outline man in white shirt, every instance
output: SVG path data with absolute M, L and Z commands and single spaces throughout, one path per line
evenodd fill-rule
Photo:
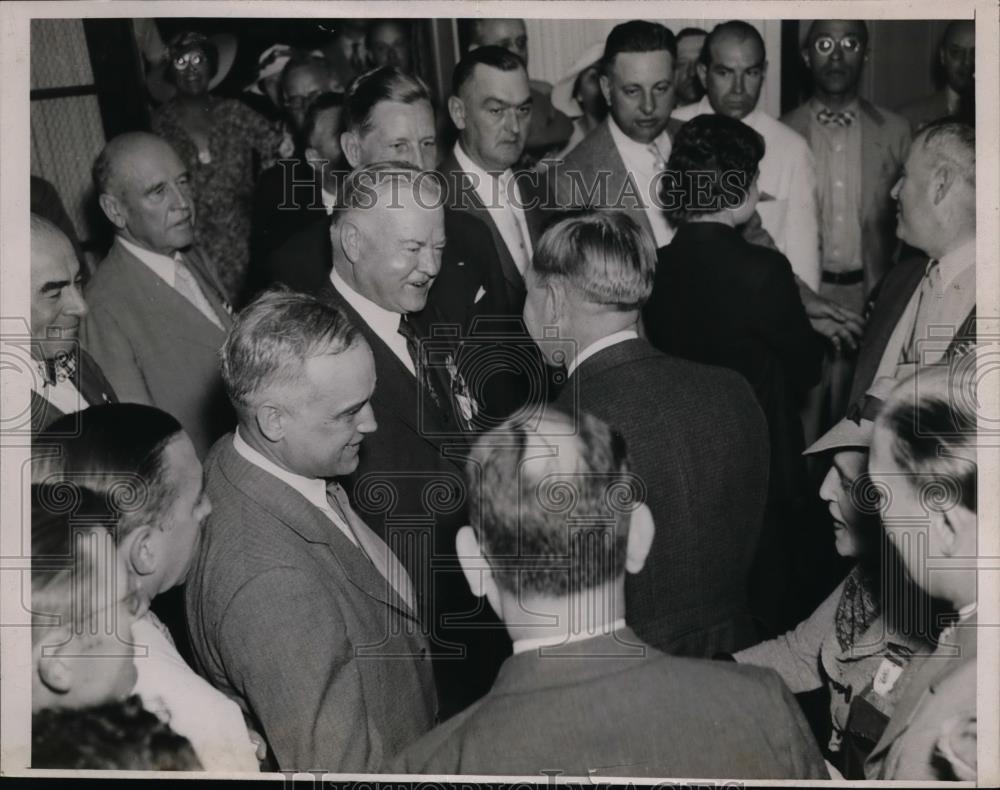
M 790 692 L 770 670 L 748 669 L 721 662 L 687 660 L 665 654 L 645 643 L 626 624 L 626 576 L 642 570 L 654 538 L 653 516 L 641 499 L 643 486 L 632 474 L 624 440 L 597 417 L 551 412 L 539 421 L 514 418 L 482 437 L 474 449 L 468 477 L 474 507 L 470 524 L 457 537 L 458 553 L 470 588 L 502 616 L 512 638 L 514 655 L 505 662 L 491 692 L 466 711 L 441 724 L 400 755 L 392 765 L 395 771 L 414 773 L 595 776 L 647 776 L 809 778 L 827 776 L 821 757 Z
M 102 210 L 115 228 L 115 241 L 85 291 L 89 308 L 82 327 L 82 343 L 102 367 L 121 401 L 154 405 L 178 418 L 202 458 L 215 439 L 231 428 L 233 417 L 219 378 L 217 354 L 233 319 L 215 271 L 194 246 L 195 214 L 188 171 L 168 143 L 155 135 L 139 132 L 120 135 L 109 142 L 94 164 L 95 187 Z
M 567 381 L 554 404 L 569 413 L 587 412 L 605 421 L 625 437 L 635 472 L 645 486 L 647 503 L 659 528 L 644 571 L 626 577 L 630 624 L 644 641 L 667 652 L 708 658 L 755 640 L 747 598 L 747 577 L 761 531 L 767 487 L 767 430 L 764 416 L 747 381 L 736 372 L 692 362 L 662 353 L 636 334 L 640 310 L 652 293 L 656 256 L 648 235 L 625 213 L 593 209 L 580 216 L 558 222 L 543 235 L 530 276 L 524 320 L 546 357 L 563 356 L 567 361 Z
M 976 301 L 976 218 L 975 129 L 962 123 L 944 120 L 930 123 L 914 138 L 901 176 L 891 192 L 898 203 L 898 237 L 924 254 L 899 263 L 887 274 L 874 305 L 860 351 L 851 392 L 851 409 L 864 411 L 865 392 L 878 380 L 887 377 L 899 381 L 921 368 L 944 360 L 957 337 L 965 334 L 974 316 Z
M 675 97 L 674 79 L 677 50 L 673 34 L 661 24 L 636 20 L 616 25 L 607 38 L 602 59 L 601 89 L 609 108 L 609 116 L 568 155 L 565 162 L 551 169 L 556 199 L 560 205 L 606 207 L 627 211 L 652 237 L 656 247 L 665 246 L 674 234 L 663 212 L 658 193 L 660 177 L 671 152 L 671 137 L 682 124 L 671 120 Z
M 80 267 L 70 241 L 52 222 L 31 213 L 30 311 L 31 355 L 36 364 L 31 380 L 31 433 L 36 434 L 62 415 L 76 412 L 95 404 L 117 401 L 114 391 L 97 364 L 80 346 L 78 336 L 81 321 L 87 313 L 87 305 L 83 297 Z
M 206 463 L 206 489 L 214 507 L 187 588 L 187 612 L 194 649 L 206 677 L 258 721 L 280 771 L 378 772 L 389 757 L 428 729 L 435 716 L 434 684 L 410 578 L 388 545 L 358 516 L 336 479 L 356 471 L 366 438 L 379 427 L 372 409 L 377 367 L 368 341 L 343 312 L 308 295 L 269 290 L 241 312 L 222 350 L 222 375 L 240 421 L 235 432 L 220 439 Z

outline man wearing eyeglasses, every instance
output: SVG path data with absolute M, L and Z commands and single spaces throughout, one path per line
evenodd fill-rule
M 801 55 L 814 80 L 813 97 L 780 119 L 806 139 L 815 158 L 821 255 L 820 295 L 856 313 L 862 313 L 867 297 L 891 264 L 896 247 L 894 204 L 890 194 L 910 145 L 910 127 L 903 118 L 858 96 L 861 75 L 868 56 L 868 28 L 861 20 L 816 20 L 809 26 Z M 805 416 L 813 432 L 819 434 L 845 415 L 855 360 L 853 353 L 830 353 L 827 358 L 821 385 L 814 390 Z

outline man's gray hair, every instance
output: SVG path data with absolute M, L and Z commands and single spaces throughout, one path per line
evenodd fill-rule
M 976 184 L 975 129 L 970 125 L 956 121 L 943 119 L 931 123 L 918 133 L 917 139 L 921 141 L 925 151 L 929 153 L 935 162 L 944 161 L 951 165 L 962 179 L 974 189 Z
M 275 288 L 264 292 L 238 315 L 221 351 L 221 372 L 228 396 L 242 419 L 249 419 L 265 394 L 277 388 L 293 386 L 302 380 L 304 363 L 310 358 L 328 354 L 338 354 L 352 347 L 362 336 L 342 311 L 314 297 L 282 288 Z
M 588 210 L 559 221 L 545 232 L 538 244 L 533 261 L 533 269 L 539 281 L 544 284 L 552 278 L 562 278 L 589 302 L 607 306 L 624 311 L 640 309 L 648 299 L 652 291 L 656 264 L 656 254 L 652 238 L 633 219 L 623 212 Z

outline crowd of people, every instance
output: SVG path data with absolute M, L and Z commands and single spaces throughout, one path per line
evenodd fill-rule
M 756 27 L 740 20 L 678 32 L 638 19 L 618 24 L 554 86 L 530 79 L 522 20 L 470 21 L 446 102 L 439 103 L 414 69 L 413 43 L 401 21 L 344 25 L 327 49 L 268 48 L 248 101 L 213 97 L 224 55 L 217 40 L 186 30 L 170 40 L 162 67 L 166 92 L 151 127 L 111 138 L 93 164 L 94 188 L 115 240 L 90 278 L 64 222 L 31 213 L 32 487 L 32 767 L 177 770 L 790 779 L 976 779 L 976 575 L 963 563 L 977 548 L 975 268 L 976 138 L 969 114 L 972 22 L 952 22 L 940 47 L 949 85 L 907 118 L 858 96 L 869 40 L 864 21 L 811 22 L 801 50 L 815 94 L 779 121 L 759 106 L 768 53 Z

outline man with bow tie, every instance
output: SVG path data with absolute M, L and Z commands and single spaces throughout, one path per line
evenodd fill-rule
M 37 376 L 32 377 L 31 406 L 31 426 L 33 434 L 37 434 L 62 415 L 76 412 L 96 404 L 118 402 L 114 391 L 94 359 L 79 347 L 78 334 L 81 321 L 89 310 L 83 297 L 80 267 L 70 241 L 53 223 L 35 214 L 31 214 L 30 226 L 31 248 L 31 297 L 30 302 L 31 354 L 37 365 Z
M 185 605 L 194 648 L 203 674 L 258 721 L 280 771 L 378 772 L 394 754 L 428 730 L 435 719 L 434 681 L 410 577 L 390 548 L 361 518 L 336 480 L 357 470 L 370 438 L 393 426 L 391 416 L 379 409 L 374 393 L 387 385 L 368 331 L 343 310 L 309 296 L 285 290 L 266 292 L 240 313 L 222 351 L 222 378 L 238 415 L 238 428 L 215 443 L 205 465 L 206 489 L 213 506 L 196 563 L 189 575 Z
M 196 220 L 187 170 L 170 145 L 155 135 L 137 131 L 111 139 L 94 164 L 94 180 L 100 206 L 115 229 L 115 241 L 86 290 L 89 312 L 83 322 L 82 343 L 99 363 L 122 401 L 154 405 L 173 415 L 184 427 L 202 458 L 214 440 L 231 428 L 234 419 L 219 378 L 217 355 L 233 319 L 215 271 L 193 245 Z
M 801 55 L 813 78 L 814 92 L 812 98 L 780 119 L 807 140 L 815 160 L 820 238 L 821 279 L 819 294 L 860 315 L 869 294 L 891 265 L 896 247 L 894 206 L 890 193 L 904 161 L 911 140 L 907 120 L 858 96 L 859 83 L 868 55 L 868 28 L 863 20 L 816 20 L 810 24 Z M 818 435 L 845 415 L 855 356 L 831 352 L 827 357 L 822 381 L 813 393 L 805 416 L 807 433 Z

